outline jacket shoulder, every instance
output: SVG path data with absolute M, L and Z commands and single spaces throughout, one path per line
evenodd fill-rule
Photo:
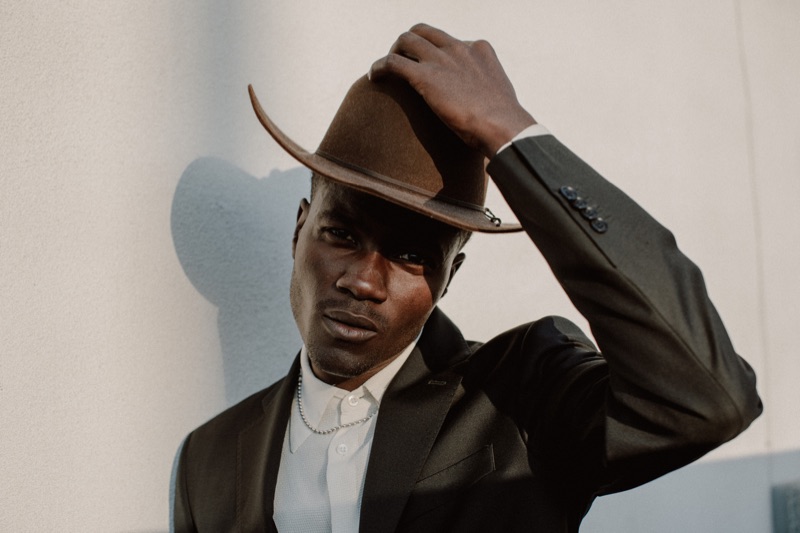
M 577 348 L 596 353 L 597 349 L 594 344 L 584 332 L 570 320 L 560 316 L 551 315 L 543 317 L 537 320 L 519 325 L 501 333 L 484 343 L 470 341 L 470 346 L 473 352 L 507 350 L 524 352 L 528 356 L 533 354 L 550 352 L 569 347 Z
M 200 426 L 191 433 L 189 439 L 196 441 L 211 438 L 235 438 L 240 431 L 251 425 L 264 414 L 264 406 L 275 393 L 286 378 L 286 376 L 272 385 L 253 394 L 221 412 Z

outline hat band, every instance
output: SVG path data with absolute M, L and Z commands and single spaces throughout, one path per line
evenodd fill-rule
M 435 196 L 431 196 L 431 191 L 392 178 L 359 166 L 344 161 L 321 150 L 317 150 L 316 154 L 337 164 L 352 170 L 366 175 L 377 180 L 382 181 L 398 188 L 408 190 L 426 197 L 454 205 L 486 214 L 486 208 L 483 206 L 437 193 Z

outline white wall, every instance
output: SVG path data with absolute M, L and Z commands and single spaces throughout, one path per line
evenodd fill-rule
M 720 463 L 800 450 L 799 365 L 792 343 L 800 298 L 800 230 L 795 203 L 800 196 L 799 4 L 785 1 L 568 2 L 455 0 L 450 2 L 394 1 L 115 2 L 3 2 L 0 6 L 0 446 L 0 531 L 162 531 L 167 529 L 169 473 L 175 449 L 188 431 L 226 406 L 281 375 L 298 344 L 286 303 L 291 217 L 306 186 L 303 172 L 266 137 L 253 115 L 245 91 L 251 82 L 274 119 L 303 146 L 314 148 L 348 86 L 412 24 L 423 19 L 463 38 L 486 38 L 494 44 L 523 101 L 537 119 L 673 230 L 681 246 L 705 271 L 710 291 L 738 348 L 757 369 L 767 412 L 743 437 L 710 455 Z M 517 323 L 555 312 L 580 320 L 534 249 L 520 236 L 476 237 L 468 246 L 468 259 L 443 305 L 471 338 L 484 338 Z M 800 474 L 766 463 L 759 471 L 764 485 Z M 657 498 L 636 502 L 640 514 L 659 507 Z M 597 531 L 620 530 L 610 522 L 591 525 Z

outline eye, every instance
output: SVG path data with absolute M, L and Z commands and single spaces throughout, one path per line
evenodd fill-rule
M 415 265 L 424 266 L 430 266 L 430 261 L 424 256 L 420 254 L 412 252 L 405 252 L 397 255 L 397 258 L 401 261 Z
M 342 242 L 355 243 L 355 239 L 351 232 L 345 229 L 334 227 L 325 227 L 322 231 L 330 239 L 334 241 Z

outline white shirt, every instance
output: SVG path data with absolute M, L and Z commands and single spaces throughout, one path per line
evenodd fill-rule
M 285 436 L 275 493 L 273 518 L 280 533 L 351 533 L 358 530 L 365 475 L 381 399 L 387 387 L 408 357 L 416 344 L 416 339 L 400 355 L 361 386 L 350 392 L 322 382 L 312 372 L 305 347 L 301 349 L 302 399 L 306 419 L 317 429 L 323 430 L 356 421 L 375 413 L 368 421 L 324 435 L 316 434 L 309 429 L 301 418 L 296 394 L 292 404 L 292 411 Z
M 530 126 L 523 130 L 519 133 L 511 140 L 502 146 L 498 149 L 497 154 L 498 154 L 511 145 L 514 141 L 520 140 L 524 138 L 545 135 L 549 135 L 550 133 L 548 129 L 541 124 L 537 123 Z

